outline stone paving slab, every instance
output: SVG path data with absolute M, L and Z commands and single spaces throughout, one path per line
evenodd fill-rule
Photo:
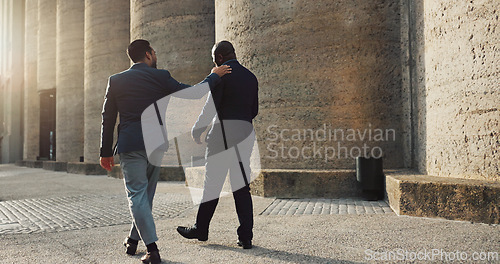
M 0 234 L 10 234 L 54 232 L 126 224 L 130 223 L 130 216 L 126 199 L 123 195 L 80 195 L 76 196 L 59 197 L 44 199 L 33 199 L 17 200 L 0 202 Z M 385 201 L 368 201 L 352 199 L 275 199 L 260 215 L 264 216 L 271 215 L 280 215 L 284 216 L 297 215 L 360 214 L 385 214 L 393 212 Z M 155 219 L 174 218 L 186 211 L 195 207 L 188 195 L 167 193 L 156 195 L 153 213 Z
M 121 195 L 84 195 L 38 199 L 13 200 L 0 202 L 0 234 L 9 234 L 53 232 L 117 225 L 130 223 L 131 219 L 126 198 L 123 194 Z M 159 194 L 155 197 L 153 213 L 154 219 L 173 218 L 179 216 L 185 211 L 193 207 L 191 197 L 187 195 L 171 193 Z
M 319 215 L 338 214 L 342 215 L 347 214 L 389 214 L 393 213 L 392 209 L 389 206 L 386 201 L 366 201 L 361 199 L 349 198 L 344 199 L 275 199 L 260 215 Z
M 389 252 L 400 249 L 412 252 L 419 252 L 426 249 L 440 249 L 446 252 L 466 252 L 470 258 L 473 252 L 499 252 L 500 226 L 449 220 L 402 216 L 387 212 L 383 213 L 385 206 L 379 204 L 380 208 L 369 202 L 380 213 L 368 213 L 370 209 L 360 200 L 338 200 L 338 210 L 347 214 L 330 214 L 336 205 L 331 199 L 291 200 L 284 215 L 258 215 L 274 204 L 290 200 L 254 197 L 254 249 L 245 251 L 236 245 L 238 221 L 233 198 L 229 196 L 221 199 L 211 223 L 209 240 L 205 242 L 183 239 L 175 230 L 177 226 L 193 224 L 196 218 L 196 207 L 192 205 L 189 191 L 183 183 L 162 182 L 158 184 L 154 210 L 158 213 L 175 209 L 161 209 L 162 204 L 168 205 L 175 200 L 168 194 L 180 194 L 190 207 L 176 215 L 170 217 L 154 215 L 159 239 L 158 243 L 164 263 L 259 263 L 274 264 L 297 263 L 379 263 L 378 261 L 367 259 L 367 250 L 380 253 Z M 71 219 L 76 223 L 86 220 L 73 217 L 62 218 L 63 200 L 68 208 L 81 206 L 83 212 L 99 211 L 99 218 L 104 212 L 107 219 L 85 219 L 101 226 L 89 228 L 82 223 L 79 229 L 61 228 L 62 233 L 52 229 L 31 231 L 28 216 L 8 216 L 2 211 L 0 229 L 23 230 L 27 233 L 13 232 L 0 234 L 0 263 L 107 263 L 128 264 L 141 263 L 140 258 L 146 253 L 146 247 L 141 242 L 136 256 L 131 257 L 125 254 L 122 242 L 129 230 L 130 220 L 122 181 L 109 177 L 79 175 L 28 168 L 17 169 L 11 165 L 0 165 L 0 201 L 0 206 L 18 206 L 13 202 L 37 205 L 47 211 L 53 210 L 52 214 L 44 213 L 54 221 L 46 224 L 57 225 Z M 460 263 L 500 263 L 498 258 L 484 261 L 465 260 Z M 422 261 L 384 261 L 380 263 L 422 263 Z M 423 263 L 457 263 L 457 261 L 438 260 Z M 41 201 L 54 201 L 49 205 L 41 205 Z

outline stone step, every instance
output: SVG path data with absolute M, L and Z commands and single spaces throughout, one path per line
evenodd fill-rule
M 21 162 L 19 163 L 23 166 L 30 168 L 43 168 L 43 161 L 39 160 L 24 160 L 21 164 Z
M 67 165 L 67 172 L 70 173 L 78 174 L 91 175 L 106 175 L 108 174 L 106 170 L 105 170 L 97 163 L 76 162 L 68 162 Z
M 275 169 L 271 170 L 262 170 L 250 184 L 252 194 L 267 197 L 292 198 L 328 198 L 359 197 L 362 195 L 360 187 L 356 179 L 356 174 L 354 170 L 280 170 Z M 205 171 L 205 167 L 191 167 L 185 169 L 186 179 L 186 184 L 190 187 L 199 188 L 203 188 L 203 184 Z M 229 178 L 227 176 L 223 189 L 226 192 L 231 192 Z
M 495 224 L 500 224 L 500 182 L 496 182 L 468 179 L 428 176 L 430 175 L 422 175 L 412 171 L 396 171 L 392 172 L 386 172 L 386 187 L 389 203 L 392 209 L 399 215 L 404 215 L 424 217 L 432 217 Z
M 44 170 L 59 171 L 67 171 L 67 162 L 51 161 L 44 161 L 43 164 L 43 168 Z

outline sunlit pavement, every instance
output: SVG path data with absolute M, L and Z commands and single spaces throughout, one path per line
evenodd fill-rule
M 192 204 L 188 189 L 180 182 L 159 182 L 153 209 L 159 238 L 158 245 L 164 263 L 347 263 L 400 262 L 409 261 L 441 263 L 450 262 L 479 263 L 500 263 L 497 256 L 500 249 L 500 226 L 447 220 L 398 216 L 392 212 L 385 201 L 369 202 L 358 199 L 279 199 L 254 197 L 255 220 L 253 249 L 243 250 L 236 245 L 236 230 L 238 222 L 231 195 L 222 198 L 213 219 L 208 241 L 187 240 L 179 236 L 175 230 L 178 225 L 188 225 L 194 222 L 197 207 Z M 131 222 L 122 180 L 100 176 L 87 176 L 19 167 L 0 164 L 0 263 L 140 263 L 140 258 L 146 251 L 142 244 L 136 257 L 127 256 L 121 243 L 127 234 Z M 378 261 L 387 257 L 390 261 Z

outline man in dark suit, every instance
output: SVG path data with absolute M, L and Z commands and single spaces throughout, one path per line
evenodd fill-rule
M 202 200 L 199 207 L 195 225 L 188 227 L 178 226 L 177 231 L 184 237 L 190 239 L 196 238 L 201 241 L 206 241 L 208 237 L 209 225 L 217 205 L 219 196 L 228 171 L 230 176 L 231 186 L 240 225 L 237 231 L 238 235 L 238 245 L 246 249 L 252 248 L 253 228 L 253 208 L 249 185 L 250 179 L 250 158 L 255 140 L 252 122 L 258 112 L 258 82 L 256 76 L 237 61 L 234 48 L 230 42 L 222 41 L 214 45 L 212 52 L 214 62 L 217 66 L 228 65 L 232 68 L 231 74 L 222 77 L 222 82 L 213 89 L 202 112 L 192 130 L 192 137 L 197 143 L 201 143 L 200 138 L 211 122 L 213 126 L 207 135 L 206 170 Z
M 124 244 L 127 248 L 126 253 L 132 255 L 136 253 L 138 241 L 142 239 L 147 248 L 147 253 L 142 259 L 143 263 L 161 263 L 160 257 L 156 243 L 157 238 L 154 220 L 152 214 L 152 203 L 159 175 L 159 168 L 150 163 L 146 154 L 141 125 L 141 114 L 149 106 L 164 97 L 191 86 L 176 81 L 167 70 L 156 69 L 157 60 L 155 51 L 151 47 L 149 42 L 145 40 L 135 40 L 128 47 L 128 55 L 134 63 L 129 69 L 111 76 L 108 81 L 102 115 L 102 130 L 100 156 L 100 165 L 109 172 L 114 164 L 113 155 L 117 153 L 120 155 L 120 163 L 123 174 L 131 214 L 133 221 L 129 235 Z M 214 87 L 221 81 L 220 77 L 231 71 L 229 67 L 217 67 L 212 69 L 212 73 L 201 82 L 208 82 L 210 87 Z M 112 149 L 114 129 L 118 112 L 120 116 L 120 123 L 118 127 L 118 137 L 116 149 Z M 197 98 L 201 98 L 204 94 L 199 94 Z

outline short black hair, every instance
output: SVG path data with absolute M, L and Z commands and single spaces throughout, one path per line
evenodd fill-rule
M 213 48 L 213 54 L 215 55 L 219 55 L 219 54 L 225 57 L 227 57 L 231 55 L 235 55 L 235 50 L 233 46 L 229 41 L 224 40 L 215 44 Z
M 135 63 L 143 60 L 146 56 L 146 52 L 152 52 L 152 49 L 149 42 L 147 40 L 141 39 L 137 39 L 130 43 L 127 49 L 127 53 L 130 59 Z

